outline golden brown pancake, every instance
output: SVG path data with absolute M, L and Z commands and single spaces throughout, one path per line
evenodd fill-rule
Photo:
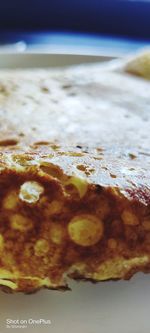
M 5 70 L 0 72 L 0 199 L 0 284 L 5 291 L 22 291 L 28 293 L 33 292 L 42 287 L 57 289 L 68 289 L 67 277 L 96 281 L 113 279 L 128 279 L 135 273 L 141 271 L 150 272 L 150 130 L 150 85 L 148 80 L 134 76 L 123 71 L 115 69 L 109 65 L 96 64 L 76 66 L 69 68 L 53 70 Z

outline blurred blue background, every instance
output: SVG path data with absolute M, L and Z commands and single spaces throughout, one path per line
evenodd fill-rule
M 49 44 L 53 42 L 63 44 L 77 43 L 82 44 L 85 39 L 85 43 L 92 43 L 96 46 L 102 43 L 103 46 L 111 41 L 113 45 L 119 47 L 119 43 L 124 50 L 128 47 L 134 48 L 150 44 L 150 0 L 89 0 L 6 0 L 4 1 L 0 0 L 0 44 L 17 42 L 22 40 L 29 44 Z M 86 37 L 84 40 L 85 33 Z

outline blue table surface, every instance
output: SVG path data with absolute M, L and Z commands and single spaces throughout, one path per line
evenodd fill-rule
M 137 38 L 145 38 L 150 39 L 150 0 L 6 0 L 4 1 L 0 1 L 0 31 L 8 29 L 10 30 L 14 29 L 19 30 L 48 30 L 89 33 L 96 33 L 107 34 Z

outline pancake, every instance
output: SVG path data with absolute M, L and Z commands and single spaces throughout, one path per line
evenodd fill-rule
M 94 282 L 115 279 L 128 279 L 136 272 L 150 272 L 150 132 L 150 86 L 147 77 L 139 77 L 132 75 L 125 61 L 121 66 L 101 64 L 74 66 L 69 68 L 41 70 L 4 70 L 0 72 L 0 173 L 0 206 L 0 285 L 3 290 L 9 292 L 20 291 L 30 293 L 43 287 L 53 289 L 69 289 L 68 278 L 90 280 Z

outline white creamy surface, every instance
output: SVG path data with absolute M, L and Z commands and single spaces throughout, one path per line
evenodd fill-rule
M 19 137 L 19 142 L 25 141 L 29 142 L 50 141 L 58 141 L 71 144 L 86 144 L 94 146 L 115 145 L 115 144 L 148 148 L 150 143 L 150 82 L 143 79 L 135 77 L 128 74 L 113 70 L 109 71 L 106 67 L 102 68 L 101 64 L 96 65 L 83 65 L 66 69 L 55 70 L 17 71 L 12 72 L 8 71 L 0 71 L 0 108 L 1 126 L 0 139 L 9 138 L 24 132 L 24 138 Z

